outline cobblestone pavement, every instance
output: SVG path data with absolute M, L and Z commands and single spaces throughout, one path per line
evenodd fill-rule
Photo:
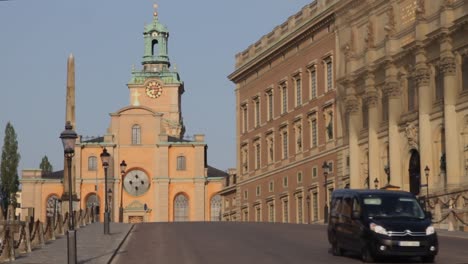
M 78 263 L 95 264 L 108 263 L 121 243 L 130 231 L 132 226 L 131 224 L 111 223 L 110 228 L 111 235 L 103 235 L 103 223 L 93 223 L 77 230 L 77 247 Z M 21 255 L 12 263 L 17 264 L 58 264 L 67 263 L 67 240 L 66 235 L 58 238 L 54 241 L 50 241 L 44 248 L 38 249 L 40 248 L 34 249 L 31 253 Z

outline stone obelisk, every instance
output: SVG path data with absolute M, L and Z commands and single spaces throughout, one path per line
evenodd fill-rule
M 74 57 L 71 53 L 68 58 L 67 67 L 67 75 L 66 98 L 66 112 L 65 123 L 70 122 L 73 128 L 76 132 L 75 107 L 75 68 Z M 72 190 L 69 190 L 69 186 L 68 182 L 69 180 L 67 168 L 67 160 L 68 159 L 64 158 L 64 169 L 63 188 L 64 190 L 62 198 L 62 202 L 68 201 L 68 196 L 71 192 L 74 202 L 77 200 L 76 189 L 76 179 L 74 159 L 72 159 L 71 173 L 72 183 Z M 62 204 L 62 208 L 69 208 L 63 204 Z

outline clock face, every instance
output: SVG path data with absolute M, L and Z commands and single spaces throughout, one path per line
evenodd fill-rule
M 163 89 L 161 83 L 154 81 L 152 81 L 148 83 L 145 90 L 146 91 L 146 95 L 151 98 L 157 98 L 160 96 L 161 96 Z
M 131 195 L 136 196 L 140 196 L 147 192 L 149 188 L 149 179 L 146 173 L 140 170 L 133 170 L 129 172 L 128 172 L 124 179 L 124 186 L 125 191 Z

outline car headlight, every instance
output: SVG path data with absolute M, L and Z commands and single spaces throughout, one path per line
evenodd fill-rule
M 370 230 L 371 230 L 376 233 L 384 235 L 388 235 L 388 234 L 385 228 L 381 226 L 374 223 L 371 223 L 370 226 Z
M 435 229 L 432 225 L 426 228 L 426 235 L 431 235 L 435 233 Z

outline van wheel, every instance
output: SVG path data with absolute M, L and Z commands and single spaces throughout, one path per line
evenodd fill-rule
M 434 263 L 435 259 L 435 256 L 433 255 L 429 255 L 431 256 L 425 256 L 421 257 L 422 262 L 425 263 Z
M 373 263 L 374 261 L 374 257 L 370 250 L 369 250 L 368 246 L 365 246 L 362 250 L 361 255 L 361 259 L 362 257 L 363 262 L 368 263 Z
M 332 254 L 335 256 L 341 256 L 343 255 L 343 251 L 338 245 L 336 241 L 332 244 Z

